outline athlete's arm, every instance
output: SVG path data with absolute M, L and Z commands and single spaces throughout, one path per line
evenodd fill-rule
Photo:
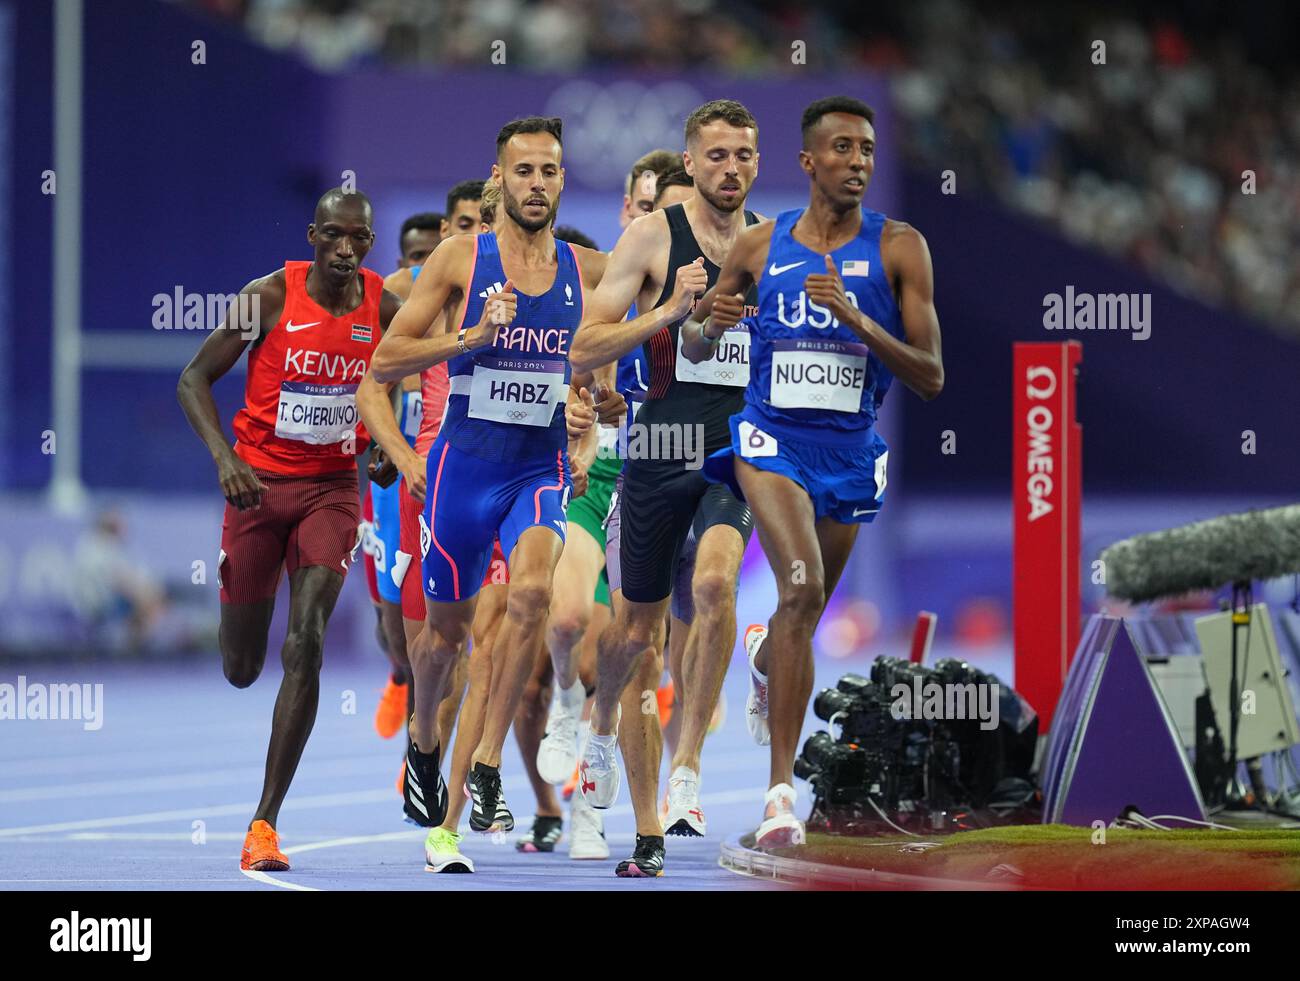
M 445 323 L 442 332 L 432 331 L 452 294 L 462 292 L 470 274 L 476 243 L 474 236 L 454 236 L 443 241 L 430 256 L 412 289 L 410 298 L 402 307 L 372 357 L 371 371 L 379 383 L 394 381 L 450 359 L 460 352 L 459 338 Z M 491 296 L 485 304 L 479 324 L 465 333 L 465 349 L 472 350 L 492 345 L 500 328 L 513 320 L 517 300 L 513 292 L 513 285 L 508 279 L 503 290 Z
M 567 421 L 581 418 L 582 424 L 574 426 L 570 421 L 568 444 L 568 451 L 573 488 L 571 498 L 582 497 L 587 488 L 587 471 L 594 460 L 598 446 L 592 393 L 586 387 L 578 388 L 570 385 L 565 409 Z
M 386 277 L 383 282 L 384 289 L 396 295 L 405 303 L 410 297 L 414 281 L 410 267 L 406 267 L 397 270 Z
M 373 382 L 368 373 L 358 386 L 356 400 L 362 420 L 373 439 L 370 464 L 367 469 L 369 479 L 381 487 L 389 487 L 400 472 L 405 473 L 402 467 L 402 459 L 395 450 L 391 433 L 379 431 L 389 429 L 398 436 L 398 441 L 403 448 L 410 450 L 397 424 L 391 384 L 386 389 Z M 380 318 L 381 331 L 386 333 L 402 304 L 402 298 L 386 289 L 381 297 Z M 372 426 L 363 401 L 363 389 L 371 408 L 370 415 L 378 425 Z M 373 412 L 376 395 L 381 403 L 386 403 L 388 411 Z
M 211 386 L 234 366 L 250 343 L 259 343 L 280 319 L 285 299 L 285 285 L 282 269 L 248 284 L 239 295 L 252 297 L 252 303 L 242 301 L 231 304 L 222 326 L 211 333 L 181 374 L 177 388 L 178 400 L 191 426 L 207 448 L 216 464 L 224 496 L 238 510 L 260 506 L 262 494 L 266 489 L 248 464 L 236 455 L 223 430 Z M 257 325 L 242 324 L 239 319 L 250 307 L 258 312 Z
M 658 212 L 635 219 L 626 229 L 610 255 L 603 276 L 584 312 L 581 329 L 574 336 L 569 358 L 575 371 L 585 371 L 613 362 L 688 312 L 695 297 L 704 292 L 707 276 L 700 260 L 678 269 L 674 294 L 662 304 L 630 321 L 623 320 L 651 273 L 650 262 L 668 251 L 669 235 L 666 219 Z
M 898 379 L 928 402 L 943 389 L 944 379 L 938 318 L 933 301 L 933 270 L 928 247 L 922 235 L 906 223 L 889 221 L 881 238 L 882 261 L 896 291 L 906 339 L 902 342 L 847 301 L 842 281 L 828 256 L 826 273 L 808 276 L 805 281 L 809 300 L 828 307 L 837 318 L 856 333 Z
M 764 221 L 742 229 L 725 259 L 717 281 L 696 306 L 691 317 L 681 328 L 682 352 L 691 362 L 698 363 L 710 357 L 723 333 L 742 319 L 745 293 L 761 276 L 761 270 L 769 248 L 772 222 Z

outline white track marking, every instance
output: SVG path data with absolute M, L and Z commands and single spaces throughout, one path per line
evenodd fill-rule
M 241 874 L 256 881 L 295 891 L 321 891 L 319 888 L 278 880 L 266 873 L 257 871 L 240 869 Z
M 18 827 L 0 828 L 0 838 L 10 838 L 24 835 L 125 826 L 179 820 L 188 822 L 192 819 L 242 814 L 249 815 L 256 811 L 257 802 L 251 801 L 219 806 L 196 806 L 188 808 L 48 824 Z M 394 803 L 398 800 L 392 786 L 382 789 L 291 798 L 281 807 L 283 811 L 302 810 L 385 802 Z

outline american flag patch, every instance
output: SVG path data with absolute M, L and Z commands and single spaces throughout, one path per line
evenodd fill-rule
M 842 275 L 847 276 L 868 276 L 870 264 L 868 260 L 845 260 L 842 264 Z
M 370 343 L 372 339 L 372 328 L 368 325 L 352 324 L 351 340 L 357 342 Z

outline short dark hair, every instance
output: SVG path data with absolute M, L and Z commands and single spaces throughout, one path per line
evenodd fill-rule
M 703 126 L 720 118 L 734 127 L 749 127 L 754 129 L 756 136 L 758 129 L 757 123 L 750 111 L 742 104 L 733 100 L 721 99 L 708 102 L 695 109 L 685 120 L 685 142 L 688 146 Z
M 687 187 L 694 187 L 694 179 L 682 168 L 676 168 L 662 175 L 658 180 L 654 202 L 657 204 L 667 189 L 674 186 Z
M 481 178 L 477 180 L 464 180 L 453 186 L 447 195 L 446 206 L 446 214 L 448 218 L 455 212 L 457 201 L 478 201 L 482 197 L 484 182 Z
M 595 241 L 572 226 L 556 226 L 553 231 L 553 235 L 557 239 L 594 250 L 598 250 Z
M 444 215 L 436 212 L 425 212 L 412 215 L 403 222 L 399 235 L 399 248 L 401 247 L 408 231 L 415 230 L 439 232 Z
M 355 202 L 360 205 L 367 215 L 367 221 L 372 220 L 373 210 L 369 197 L 359 190 L 346 191 L 341 187 L 336 187 L 328 190 L 321 195 L 314 209 L 313 222 L 318 224 L 324 221 L 324 216 L 328 211 L 337 206 Z
M 845 96 L 833 96 L 814 101 L 803 112 L 801 123 L 801 131 L 804 149 L 808 149 L 808 139 L 810 131 L 825 115 L 832 113 L 844 113 L 863 117 L 870 123 L 874 123 L 874 110 L 861 100 Z
M 551 134 L 562 147 L 562 120 L 558 117 L 529 116 L 513 120 L 504 125 L 499 132 L 496 141 L 497 158 L 500 159 L 504 147 L 511 137 L 521 134 L 546 133 Z
M 638 178 L 647 171 L 653 172 L 658 179 L 671 170 L 682 168 L 682 153 L 663 149 L 657 149 L 647 153 L 636 161 L 632 167 L 626 180 L 625 193 L 630 194 L 633 186 Z

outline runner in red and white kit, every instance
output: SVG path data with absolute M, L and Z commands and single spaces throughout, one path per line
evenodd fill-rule
M 281 654 L 284 674 L 275 706 L 262 795 L 243 846 L 241 869 L 284 872 L 290 868 L 275 831 L 279 811 L 316 717 L 324 631 L 357 548 L 360 505 L 355 459 L 370 442 L 358 416 L 354 392 L 401 300 L 383 290 L 380 276 L 359 266 L 373 244 L 372 209 L 365 195 L 335 188 L 322 196 L 306 235 L 315 252 L 313 262 L 286 261 L 284 267 L 245 286 L 221 328 L 213 332 L 181 375 L 177 396 L 189 422 L 214 457 L 226 504 L 218 569 L 221 603 L 220 644 L 226 678 L 239 689 L 250 686 L 263 669 L 277 585 L 285 567 L 290 581 L 290 621 Z M 235 416 L 233 449 L 224 434 L 211 387 L 232 368 L 249 345 L 246 405 Z M 395 478 L 395 468 L 371 463 L 371 479 L 383 484 Z

